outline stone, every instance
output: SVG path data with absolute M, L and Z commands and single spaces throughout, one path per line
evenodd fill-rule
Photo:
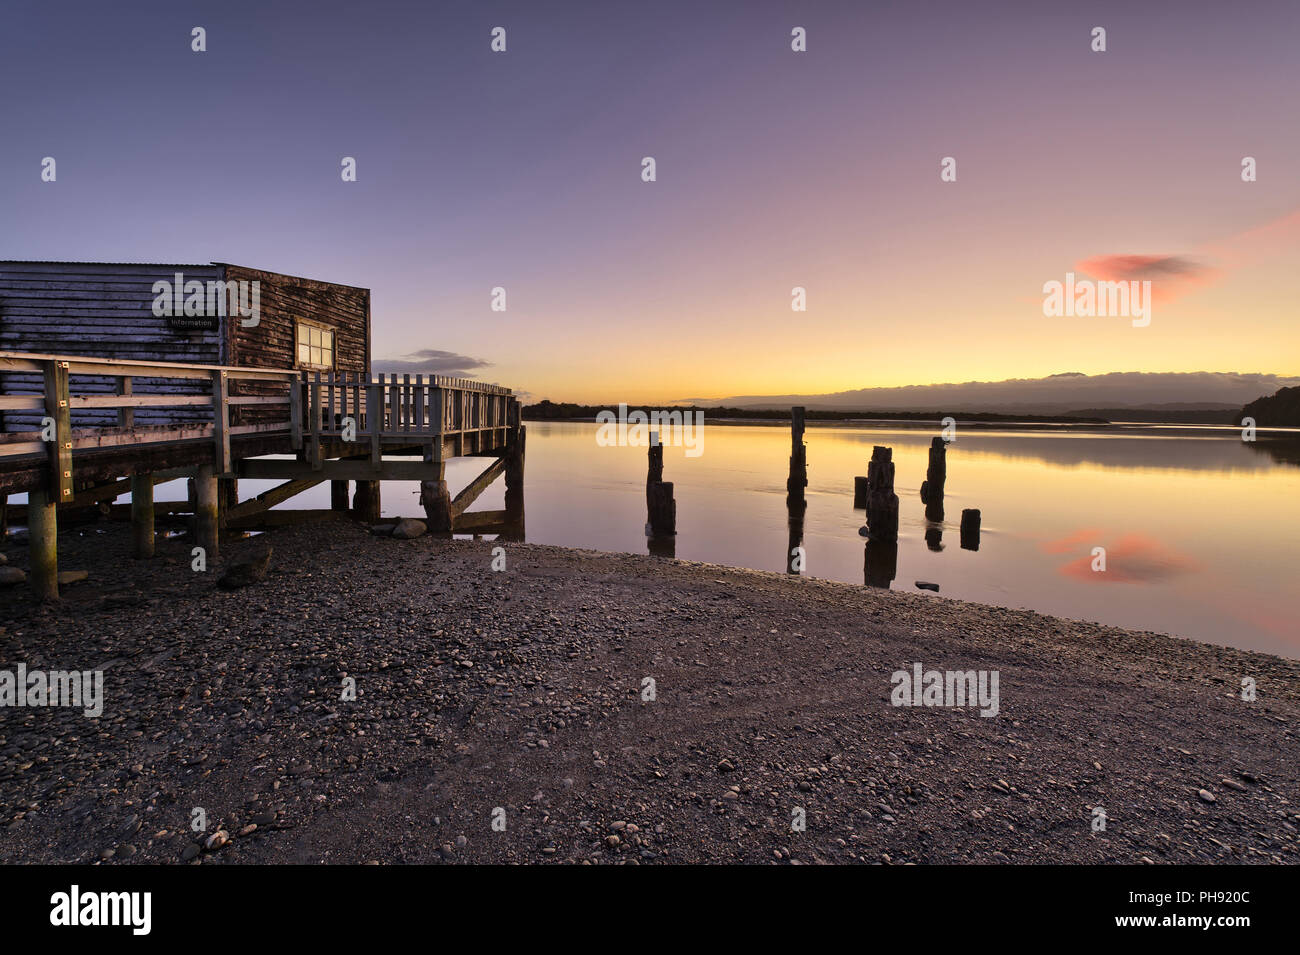
M 930 582 L 917 580 L 919 581 L 915 581 L 915 586 L 920 589 L 937 592 L 941 589 L 939 584 Z
M 234 589 L 250 585 L 264 579 L 269 569 L 272 548 L 268 545 L 260 556 L 250 560 L 236 563 L 227 568 L 226 572 L 218 581 L 218 586 L 224 589 Z
M 205 847 L 210 851 L 215 851 L 226 845 L 230 842 L 229 834 L 224 830 L 217 830 L 205 841 Z
M 418 538 L 427 532 L 427 526 L 424 522 L 413 519 L 402 519 L 393 530 L 391 536 L 396 539 L 406 540 Z
M 59 571 L 57 575 L 59 585 L 64 586 L 79 582 L 87 579 L 89 575 L 88 571 L 80 570 L 67 570 L 63 571 Z
M 0 586 L 14 586 L 23 583 L 26 579 L 26 573 L 18 567 L 0 566 Z
M 1217 797 L 1212 793 L 1205 789 L 1200 789 L 1198 792 L 1198 797 L 1204 802 L 1212 804 L 1217 802 Z

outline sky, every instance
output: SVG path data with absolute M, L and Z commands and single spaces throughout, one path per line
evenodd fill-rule
M 647 402 L 1129 371 L 1300 374 L 1295 282 L 1300 261 L 1300 3 L 1279 2 L 802 2 L 241 3 L 6 3 L 1 25 L 0 259 L 235 263 L 372 289 L 373 359 L 503 383 L 538 399 Z M 1152 318 L 1044 316 L 1044 285 L 1067 275 L 1152 280 Z M 1242 182 L 1242 157 L 1255 158 L 1257 181 Z M 956 181 L 940 181 L 943 157 L 956 159 Z M 57 181 L 40 180 L 45 156 L 57 160 Z M 341 178 L 342 157 L 356 158 L 356 182 Z M 807 311 L 791 310 L 793 288 L 806 288 Z M 493 27 L 505 27 L 506 52 L 491 50 Z M 206 52 L 191 50 L 193 27 L 206 29 Z M 793 28 L 805 28 L 807 51 L 791 50 Z M 656 181 L 642 181 L 643 157 L 654 157 Z M 506 311 L 491 310 L 495 287 L 506 289 Z M 1106 28 L 1106 52 L 1092 50 L 1096 26 Z

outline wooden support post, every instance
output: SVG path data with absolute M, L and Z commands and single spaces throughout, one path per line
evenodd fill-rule
M 219 474 L 229 474 L 232 470 L 232 464 L 230 442 L 229 405 L 229 385 L 226 370 L 216 370 L 211 373 L 213 422 L 215 451 L 215 471 Z
M 789 462 L 789 474 L 787 482 L 787 508 L 802 508 L 806 506 L 805 489 L 807 485 L 806 448 L 803 440 L 805 428 L 805 407 L 795 405 L 791 410 L 792 451 Z
M 445 462 L 433 462 L 438 478 L 421 482 L 420 501 L 425 511 L 430 532 L 450 532 L 453 528 L 452 503 L 445 477 Z
M 505 506 L 512 519 L 522 520 L 524 512 L 524 486 L 526 439 L 526 426 L 520 425 L 517 429 L 515 439 L 510 443 L 506 459 L 505 484 Z
M 226 525 L 229 513 L 238 507 L 238 478 L 218 478 L 218 513 L 220 525 L 223 529 Z
M 69 375 L 69 362 L 56 360 L 44 361 L 44 394 L 45 414 L 54 421 L 54 440 L 49 443 L 50 492 L 55 502 L 70 502 L 74 495 L 72 476 L 72 436 L 70 414 Z
M 359 520 L 366 523 L 378 523 L 381 518 L 381 481 L 359 481 L 355 482 L 355 492 L 353 502 L 353 509 L 355 517 Z
M 212 465 L 202 465 L 197 469 L 194 481 L 196 498 L 195 511 L 195 533 L 196 543 L 205 549 L 207 562 L 214 562 L 219 554 L 219 516 L 216 472 Z
M 349 482 L 345 480 L 341 481 L 335 480 L 330 482 L 331 492 L 331 510 L 338 511 L 346 511 L 348 508 L 349 486 Z
M 34 595 L 39 601 L 59 599 L 57 548 L 57 527 L 56 504 L 44 489 L 30 491 L 28 496 L 27 519 L 29 534 L 29 557 L 32 574 L 32 586 Z
M 155 553 L 155 518 L 153 489 L 154 485 L 152 473 L 134 475 L 130 478 L 131 486 L 131 514 L 133 545 L 133 556 L 138 559 L 152 558 Z

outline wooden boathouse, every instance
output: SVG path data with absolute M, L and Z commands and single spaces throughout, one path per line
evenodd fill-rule
M 434 532 L 522 533 L 524 440 L 518 400 L 508 388 L 444 376 L 371 374 L 370 290 L 221 263 L 182 265 L 2 261 L 0 265 L 0 500 L 26 492 L 33 589 L 41 599 L 58 597 L 57 530 L 59 512 L 101 505 L 129 492 L 135 556 L 148 559 L 154 552 L 154 484 L 190 477 L 195 542 L 216 558 L 222 527 L 256 527 L 274 506 L 324 481 L 332 482 L 331 511 L 347 511 L 349 482 L 356 482 L 351 507 L 358 520 L 379 521 L 382 480 L 421 481 L 425 514 Z M 461 455 L 494 459 L 454 500 L 445 481 L 445 461 Z M 506 511 L 467 513 L 467 508 L 497 477 L 505 475 Z M 238 478 L 279 480 L 280 484 L 248 501 L 239 501 Z

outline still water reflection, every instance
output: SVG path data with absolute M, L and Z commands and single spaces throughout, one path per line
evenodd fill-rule
M 804 547 L 803 574 L 916 592 L 915 581 L 934 582 L 943 597 L 1017 607 L 1300 658 L 1295 562 L 1300 542 L 1300 460 L 1293 438 L 1242 443 L 1238 429 L 1124 425 L 1102 430 L 961 430 L 947 451 L 946 522 L 927 522 L 919 493 L 933 431 L 900 427 L 809 426 L 806 434 L 809 484 L 801 520 L 786 511 L 789 426 L 709 424 L 698 458 L 666 441 L 664 479 L 675 483 L 678 530 L 670 551 L 678 558 L 790 573 L 792 548 Z M 593 422 L 529 422 L 526 497 L 527 541 L 647 554 L 645 499 L 646 448 L 598 446 Z M 896 547 L 859 537 L 864 512 L 853 509 L 853 477 L 864 474 L 874 444 L 893 447 L 901 529 Z M 386 514 L 418 514 L 417 487 L 385 484 Z M 453 493 L 475 476 L 481 460 L 452 461 L 447 470 Z M 960 513 L 964 508 L 980 508 L 983 520 L 977 543 L 960 535 Z M 503 507 L 500 481 L 475 504 L 483 510 Z M 1097 547 L 1105 548 L 1106 572 L 1093 571 Z M 297 499 L 292 507 L 329 506 Z

